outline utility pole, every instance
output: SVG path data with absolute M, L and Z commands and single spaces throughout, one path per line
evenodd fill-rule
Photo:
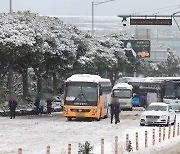
M 94 7 L 95 5 L 99 5 L 105 3 L 112 1 L 116 1 L 114 0 L 106 0 L 108 1 L 98 2 L 92 2 L 92 36 L 94 33 Z
M 92 35 L 94 32 L 94 2 L 92 2 Z
M 10 13 L 12 13 L 12 0 L 10 0 Z

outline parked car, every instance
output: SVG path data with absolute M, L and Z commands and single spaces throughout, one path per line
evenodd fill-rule
M 54 96 L 52 102 L 52 109 L 55 110 L 62 109 L 63 104 L 62 106 L 62 100 L 61 96 Z
M 162 102 L 154 102 L 156 103 L 151 103 L 142 114 L 140 117 L 140 124 L 141 126 L 153 124 L 164 125 L 168 126 L 170 124 L 174 124 L 176 121 L 176 116 L 175 112 L 170 105 Z

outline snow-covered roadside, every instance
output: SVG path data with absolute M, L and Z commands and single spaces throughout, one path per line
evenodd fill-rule
M 180 135 L 176 135 L 178 134 L 178 129 L 177 131 L 178 126 L 177 126 L 180 121 L 180 113 L 177 113 L 176 125 L 175 130 L 175 135 L 173 138 L 173 130 L 174 126 L 172 124 L 171 126 L 167 127 L 165 127 L 165 137 L 163 141 L 163 131 L 164 127 L 160 127 L 161 129 L 161 140 L 159 143 L 159 126 L 137 126 L 140 124 L 138 123 L 132 127 L 125 130 L 123 138 L 125 139 L 126 138 L 126 134 L 129 134 L 129 139 L 132 143 L 131 146 L 133 147 L 133 151 L 130 153 L 134 153 L 145 154 L 143 153 L 150 154 L 158 154 L 156 153 L 166 149 L 170 149 L 172 146 L 177 144 L 180 143 Z M 147 131 L 148 135 L 147 143 L 147 147 L 145 149 L 145 131 Z M 136 131 L 138 134 L 138 152 L 136 149 Z M 155 131 L 155 143 L 153 146 L 153 128 Z M 171 131 L 170 134 L 170 138 L 168 139 L 169 128 L 170 127 Z M 126 144 L 124 139 L 124 145 Z M 125 153 L 127 153 L 126 151 Z
M 19 116 L 15 119 L 9 119 L 9 117 L 0 117 L 0 154 L 17 154 L 17 150 L 20 146 L 23 150 L 23 154 L 45 154 L 47 145 L 51 145 L 51 153 L 54 154 L 58 153 L 63 154 L 67 153 L 68 144 L 71 143 L 72 147 L 72 154 L 77 154 L 78 148 L 78 143 L 85 143 L 85 141 L 89 141 L 90 144 L 94 146 L 93 154 L 99 154 L 101 145 L 100 142 L 101 138 L 104 138 L 105 154 L 114 154 L 114 145 L 115 136 L 118 136 L 119 140 L 119 144 L 124 150 L 125 146 L 126 133 L 129 133 L 132 144 L 134 150 L 132 153 L 148 153 L 155 153 L 163 149 L 168 146 L 172 146 L 180 141 L 180 137 L 172 137 L 168 140 L 166 134 L 166 140 L 161 143 L 158 143 L 158 135 L 156 135 L 156 142 L 153 147 L 149 138 L 148 148 L 144 148 L 144 132 L 146 129 L 151 137 L 151 130 L 154 128 L 158 133 L 159 127 L 140 127 L 139 124 L 139 119 L 138 117 L 139 111 L 133 112 L 122 112 L 121 117 L 124 119 L 121 119 L 121 123 L 116 125 L 114 124 L 110 124 L 110 119 L 103 119 L 100 121 L 83 121 L 75 120 L 68 122 L 63 116 L 61 112 L 53 113 L 52 115 L 32 116 Z M 139 132 L 139 150 L 140 151 L 136 152 L 135 147 L 135 132 Z M 177 122 L 179 122 L 180 114 L 177 117 Z M 122 153 L 128 153 L 123 150 Z M 165 128 L 168 129 L 168 127 Z
M 170 126 L 171 128 L 170 138 L 168 140 L 168 135 L 169 127 L 165 127 L 165 138 L 163 141 L 163 127 L 161 127 L 161 140 L 159 143 L 159 127 L 151 127 L 153 126 L 148 127 L 144 127 L 138 128 L 136 127 L 128 129 L 125 132 L 124 137 L 125 139 L 125 134 L 129 134 L 129 140 L 132 142 L 133 152 L 130 153 L 132 153 L 145 154 L 143 153 L 150 154 L 158 154 L 156 153 L 166 149 L 171 149 L 172 146 L 177 144 L 180 143 L 180 134 L 178 137 L 177 134 L 177 124 L 176 126 L 175 133 L 175 137 L 173 137 L 173 126 Z M 145 131 L 149 132 L 148 133 L 147 146 L 149 147 L 145 148 Z M 136 132 L 138 132 L 138 139 L 139 143 L 138 146 L 139 150 L 137 152 L 136 147 Z M 155 130 L 155 145 L 153 145 L 153 138 L 152 140 L 153 132 L 152 134 L 154 128 Z M 126 151 L 125 153 L 127 153 Z

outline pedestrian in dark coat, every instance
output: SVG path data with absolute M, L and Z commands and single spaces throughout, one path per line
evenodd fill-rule
M 51 114 L 52 110 L 52 101 L 49 97 L 47 100 L 47 114 Z
M 9 100 L 9 104 L 7 105 L 9 105 L 10 113 L 10 119 L 14 118 L 15 120 L 16 113 L 15 112 L 17 105 L 17 101 L 13 100 Z
M 38 95 L 35 100 L 34 106 L 35 104 L 36 108 L 36 114 L 38 115 L 40 113 L 39 109 L 40 97 Z
M 120 105 L 118 101 L 118 98 L 114 98 L 111 100 L 111 104 L 108 106 L 110 106 L 111 118 L 111 125 L 113 122 L 113 118 L 115 118 L 115 123 L 116 125 L 119 121 L 120 123 L 119 116 L 120 111 L 121 113 Z

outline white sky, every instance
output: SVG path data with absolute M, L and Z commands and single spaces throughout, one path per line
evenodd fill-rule
M 100 5 L 96 5 L 94 9 L 94 15 L 97 16 L 116 16 L 119 14 L 123 15 L 125 14 L 129 14 L 127 15 L 137 12 L 144 12 L 140 14 L 148 14 L 152 15 L 153 13 L 157 13 L 158 11 L 162 11 L 161 14 L 170 14 L 170 15 L 175 12 L 180 11 L 180 1 L 178 0 L 117 0 Z M 65 16 L 63 15 L 70 16 L 91 16 L 92 10 L 92 0 L 12 0 L 12 8 L 15 12 L 21 10 L 30 10 L 31 12 L 38 13 L 41 15 L 56 15 Z M 0 0 L 0 13 L 4 12 L 5 13 L 9 12 L 10 4 L 10 0 Z M 105 1 L 107 0 L 94 0 L 94 2 L 100 2 Z M 161 8 L 167 8 L 164 10 L 157 10 Z M 143 11 L 148 11 L 151 10 L 155 10 L 151 12 L 145 12 Z M 164 11 L 168 9 L 170 11 Z

